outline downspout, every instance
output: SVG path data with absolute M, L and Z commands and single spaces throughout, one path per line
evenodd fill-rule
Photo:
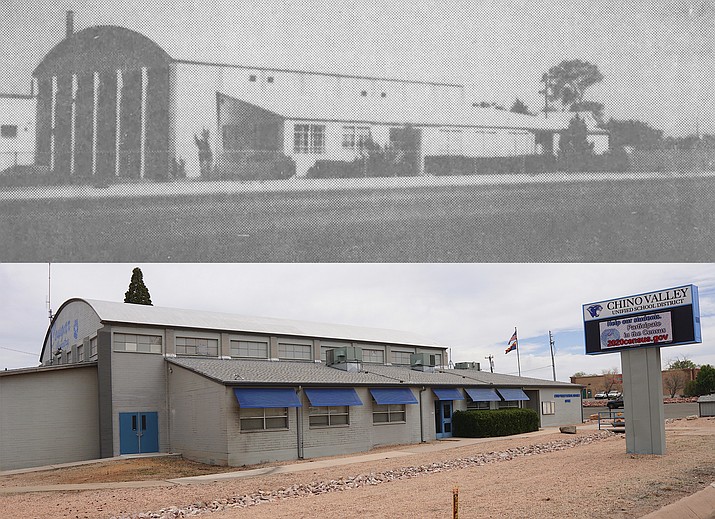
M 419 397 L 420 419 L 420 426 L 421 438 L 420 442 L 425 443 L 424 435 L 423 414 L 423 406 L 422 395 L 424 391 L 426 391 L 427 388 L 423 386 L 420 390 L 419 393 Z
M 297 433 L 297 447 L 298 459 L 302 460 L 304 457 L 303 432 L 303 413 L 302 406 L 296 407 Z M 302 404 L 302 396 L 303 390 L 302 386 L 298 386 L 298 398 Z

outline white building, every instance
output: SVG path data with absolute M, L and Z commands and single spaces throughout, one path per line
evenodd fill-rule
M 32 96 L 0 93 L 0 172 L 14 166 L 35 164 L 35 130 L 36 108 L 36 98 Z
M 408 125 L 419 132 L 420 157 L 435 155 L 478 157 L 483 156 L 510 156 L 536 153 L 535 133 L 563 131 L 563 123 L 530 116 L 474 107 L 467 102 L 462 85 L 269 68 L 197 60 L 171 50 L 171 40 L 161 45 L 134 31 L 112 26 L 91 27 L 75 33 L 69 25 L 66 38 L 51 50 L 34 71 L 38 94 L 38 159 L 52 170 L 79 176 L 159 177 L 176 174 L 177 164 L 183 164 L 188 177 L 200 176 L 201 167 L 196 139 L 206 130 L 215 165 L 239 161 L 246 157 L 291 157 L 296 162 L 296 174 L 301 177 L 317 159 L 350 160 L 357 156 L 356 143 L 369 134 L 378 144 L 388 144 L 391 135 Z

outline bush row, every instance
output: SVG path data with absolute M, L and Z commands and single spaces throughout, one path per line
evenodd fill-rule
M 453 415 L 453 435 L 460 437 L 472 437 L 479 438 L 505 436 L 529 432 L 537 431 L 539 426 L 539 419 L 536 411 L 529 409 L 500 409 L 498 410 L 482 410 L 456 411 Z

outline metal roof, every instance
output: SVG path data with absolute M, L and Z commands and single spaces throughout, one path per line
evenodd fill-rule
M 184 357 L 166 358 L 169 363 L 180 366 L 227 385 L 265 384 L 282 385 L 296 385 L 403 386 L 456 387 L 471 386 L 537 388 L 555 387 L 560 388 L 578 388 L 574 384 L 470 370 L 438 370 L 433 373 L 413 370 L 408 366 L 394 366 L 364 363 L 362 372 L 348 372 L 315 362 L 305 362 Z
M 321 323 L 266 317 L 257 317 L 215 312 L 171 308 L 83 299 L 79 299 L 91 306 L 103 322 L 135 324 L 135 325 L 162 326 L 231 332 L 238 332 L 307 337 L 370 343 L 406 345 L 447 348 L 435 341 L 412 332 L 347 325 Z
M 463 102 L 451 102 L 447 99 L 437 102 L 418 102 L 392 98 L 376 99 L 368 97 L 331 95 L 311 96 L 302 97 L 299 102 L 290 97 L 271 94 L 252 95 L 238 86 L 233 89 L 225 85 L 221 93 L 227 97 L 243 101 L 278 115 L 286 119 L 312 121 L 334 121 L 363 123 L 367 124 L 433 126 L 458 128 L 562 131 L 569 124 L 557 119 L 549 119 L 490 108 L 479 108 Z
M 715 402 L 715 394 L 712 394 L 708 395 L 704 395 L 699 397 L 697 401 L 699 403 L 711 402 Z

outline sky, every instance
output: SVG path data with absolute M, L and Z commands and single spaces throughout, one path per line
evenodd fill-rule
M 28 93 L 32 71 L 48 51 L 64 37 L 65 10 L 76 11 L 76 30 L 99 24 L 119 25 L 141 32 L 163 46 L 173 57 L 249 65 L 447 82 L 466 85 L 472 101 L 494 101 L 509 108 L 517 96 L 534 111 L 542 107 L 540 78 L 545 71 L 565 59 L 581 59 L 596 64 L 606 78 L 587 92 L 587 98 L 605 103 L 605 117 L 642 120 L 675 136 L 701 131 L 715 133 L 715 105 L 710 76 L 715 58 L 715 0 L 543 0 L 419 0 L 399 2 L 356 0 L 350 2 L 278 0 L 198 2 L 194 0 L 126 0 L 118 3 L 95 0 L 0 0 L 0 92 Z
M 135 265 L 141 268 L 154 305 L 158 306 L 412 331 L 450 348 L 452 362 L 472 361 L 489 370 L 488 356 L 493 355 L 495 372 L 517 374 L 517 352 L 503 353 L 516 326 L 519 340 L 519 356 L 522 375 L 544 379 L 552 379 L 548 332 L 554 334 L 556 379 L 566 382 L 576 371 L 599 374 L 606 370 L 621 367 L 619 353 L 585 356 L 582 310 L 584 304 L 688 284 L 699 286 L 703 343 L 661 348 L 663 365 L 673 360 L 687 358 L 698 364 L 715 364 L 715 264 L 137 264 L 0 264 L 0 369 L 36 366 L 49 322 L 47 308 L 49 271 L 51 275 L 51 308 L 56 311 L 65 300 L 74 297 L 122 302 Z

